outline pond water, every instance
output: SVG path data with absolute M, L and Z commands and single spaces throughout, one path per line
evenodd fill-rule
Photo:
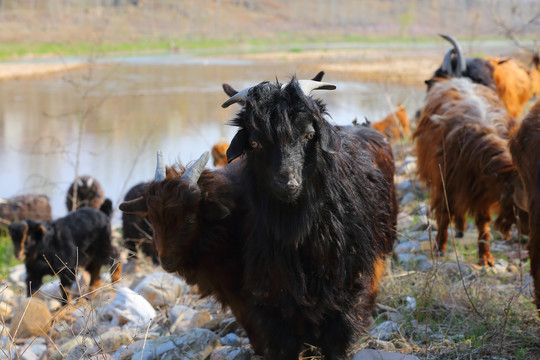
M 237 110 L 237 105 L 223 110 L 220 105 L 228 98 L 221 88 L 221 83 L 229 83 L 238 90 L 265 80 L 287 81 L 293 73 L 300 78 L 310 78 L 315 75 L 302 70 L 302 65 L 296 63 L 203 58 L 184 55 L 156 55 L 129 57 L 98 62 L 85 69 L 47 77 L 0 82 L 0 161 L 3 170 L 0 179 L 0 197 L 5 198 L 26 193 L 44 193 L 50 198 L 54 217 L 66 215 L 65 192 L 75 176 L 78 149 L 80 148 L 79 175 L 91 174 L 101 183 L 107 195 L 117 207 L 129 187 L 153 177 L 156 150 L 162 150 L 167 165 L 180 160 L 184 164 L 196 158 L 219 140 L 230 141 L 236 130 L 227 124 Z M 313 95 L 324 99 L 334 124 L 348 124 L 355 118 L 376 121 L 387 115 L 393 103 L 401 102 L 407 107 L 410 118 L 420 106 L 424 97 L 424 87 L 403 86 L 349 81 L 345 75 L 336 76 L 327 72 L 324 80 L 337 85 L 337 91 L 319 91 Z M 115 211 L 115 223 L 119 222 L 119 211 Z

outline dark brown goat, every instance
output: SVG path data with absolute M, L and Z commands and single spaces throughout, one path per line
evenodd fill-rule
M 528 222 L 529 234 L 528 249 L 529 253 L 531 272 L 534 283 L 536 308 L 540 309 L 540 101 L 538 101 L 523 120 L 518 130 L 511 136 L 510 143 L 510 149 L 512 156 L 524 185 L 527 200 L 522 202 L 529 216 Z
M 159 263 L 153 239 L 153 230 L 147 217 L 138 214 L 122 213 L 122 230 L 124 242 L 124 247 L 130 251 L 130 258 L 136 259 L 138 256 L 138 249 L 141 249 L 142 253 L 152 258 L 153 263 L 157 265 Z M 124 202 L 136 199 L 143 195 L 149 183 L 139 183 L 129 189 L 124 198 Z
M 30 194 L 26 195 L 16 196 L 0 202 L 0 219 L 9 224 L 11 221 L 17 221 L 29 218 L 39 221 L 52 221 L 51 208 L 48 197 L 41 195 L 35 195 Z
M 499 216 L 494 224 L 506 235 L 515 219 L 513 213 L 513 184 L 517 176 L 507 145 L 508 134 L 515 122 L 507 113 L 494 91 L 482 85 L 474 84 L 469 79 L 451 79 L 434 83 L 427 95 L 426 103 L 421 113 L 419 123 L 413 137 L 416 141 L 416 154 L 418 158 L 418 171 L 420 179 L 430 188 L 431 206 L 434 211 L 438 226 L 437 241 L 437 251 L 442 254 L 446 251 L 447 237 L 447 229 L 453 217 L 459 228 L 463 228 L 466 213 L 473 215 L 478 229 L 479 264 L 493 264 L 493 257 L 489 249 L 490 233 L 488 227 L 492 211 L 499 207 Z
M 68 212 L 76 210 L 85 207 L 92 207 L 98 210 L 105 199 L 103 189 L 101 185 L 94 177 L 85 175 L 86 176 L 80 176 L 72 183 L 68 189 L 66 197 L 66 205 Z M 76 202 L 76 206 L 74 206 L 74 199 Z M 74 191 L 76 188 L 76 194 Z
M 208 152 L 187 170 L 169 168 L 165 179 L 165 170 L 161 165 L 162 160 L 158 156 L 158 171 L 156 171 L 156 180 L 148 185 L 143 197 L 121 204 L 120 208 L 123 212 L 148 216 L 154 230 L 154 237 L 159 258 L 163 269 L 169 272 L 175 272 L 186 279 L 189 284 L 198 286 L 201 296 L 214 296 L 222 306 L 228 306 L 240 324 L 246 330 L 252 341 L 256 341 L 252 336 L 252 325 L 255 321 L 247 311 L 246 303 L 250 297 L 249 293 L 242 293 L 243 261 L 243 238 L 240 218 L 245 212 L 238 210 L 237 205 L 242 203 L 239 198 L 243 192 L 236 173 L 243 164 L 239 161 L 214 171 L 202 171 L 209 157 Z

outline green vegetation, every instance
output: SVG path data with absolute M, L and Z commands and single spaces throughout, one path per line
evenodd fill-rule
M 13 255 L 13 246 L 11 240 L 7 234 L 6 228 L 1 227 L 0 230 L 0 280 L 5 279 L 9 274 L 9 268 L 15 265 L 19 263 L 18 262 Z
M 75 41 L 63 43 L 20 42 L 6 43 L 0 43 L 0 61 L 15 60 L 30 57 L 38 58 L 43 57 L 79 57 L 98 52 L 104 54 L 152 52 L 188 52 L 200 55 L 216 55 L 230 53 L 256 53 L 287 49 L 291 52 L 300 52 L 311 49 L 326 43 L 336 43 L 357 44 L 359 48 L 364 44 L 402 44 L 425 43 L 439 41 L 437 37 L 372 37 L 356 35 L 329 34 L 312 36 L 289 33 L 277 33 L 271 38 L 235 39 L 218 39 L 190 37 L 186 38 L 154 39 L 139 39 L 129 43 L 121 42 L 104 42 L 100 43 L 88 41 Z

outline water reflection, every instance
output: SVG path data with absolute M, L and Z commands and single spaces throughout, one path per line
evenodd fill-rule
M 47 194 L 51 200 L 54 217 L 63 216 L 66 212 L 64 201 L 67 188 L 74 178 L 80 120 L 85 118 L 85 125 L 81 145 L 80 174 L 92 174 L 102 183 L 106 194 L 117 205 L 131 185 L 152 178 L 156 150 L 163 150 L 165 162 L 169 164 L 178 160 L 185 163 L 193 159 L 222 139 L 230 140 L 236 129 L 225 125 L 237 109 L 236 105 L 224 110 L 220 106 L 227 98 L 220 85 L 226 82 L 240 89 L 264 80 L 274 80 L 277 76 L 285 82 L 291 73 L 307 79 L 315 75 L 303 73 L 299 64 L 279 62 L 254 62 L 239 60 L 205 59 L 177 55 L 133 57 L 97 64 L 89 74 L 88 69 L 43 78 L 0 82 L 0 158 L 4 171 L 0 179 L 0 197 L 9 197 L 22 193 L 30 192 Z M 414 88 L 402 86 L 351 82 L 343 76 L 337 77 L 327 73 L 325 80 L 336 84 L 339 90 L 331 92 L 320 91 L 314 95 L 325 99 L 334 123 L 347 125 L 354 118 L 376 121 L 387 114 L 391 103 L 403 102 L 411 115 L 423 99 L 423 87 Z M 117 211 L 114 218 L 118 221 L 119 215 Z

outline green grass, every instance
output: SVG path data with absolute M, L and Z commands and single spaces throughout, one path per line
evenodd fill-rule
M 9 268 L 19 263 L 13 255 L 13 246 L 11 240 L 7 235 L 7 231 L 5 227 L 0 227 L 0 280 L 7 278 L 9 274 Z
M 176 38 L 149 38 L 137 39 L 132 42 L 108 42 L 76 41 L 65 43 L 50 43 L 28 42 L 0 43 L 0 61 L 14 60 L 26 57 L 71 57 L 84 56 L 95 53 L 106 54 L 155 51 L 185 51 L 201 55 L 215 55 L 239 51 L 253 53 L 271 51 L 276 46 L 290 45 L 289 52 L 300 52 L 316 44 L 333 43 L 382 44 L 401 43 L 425 43 L 438 41 L 439 37 L 370 37 L 355 35 L 345 35 L 337 33 L 317 34 L 284 33 L 276 33 L 270 38 L 250 38 L 244 39 L 230 38 L 198 38 L 194 37 Z

